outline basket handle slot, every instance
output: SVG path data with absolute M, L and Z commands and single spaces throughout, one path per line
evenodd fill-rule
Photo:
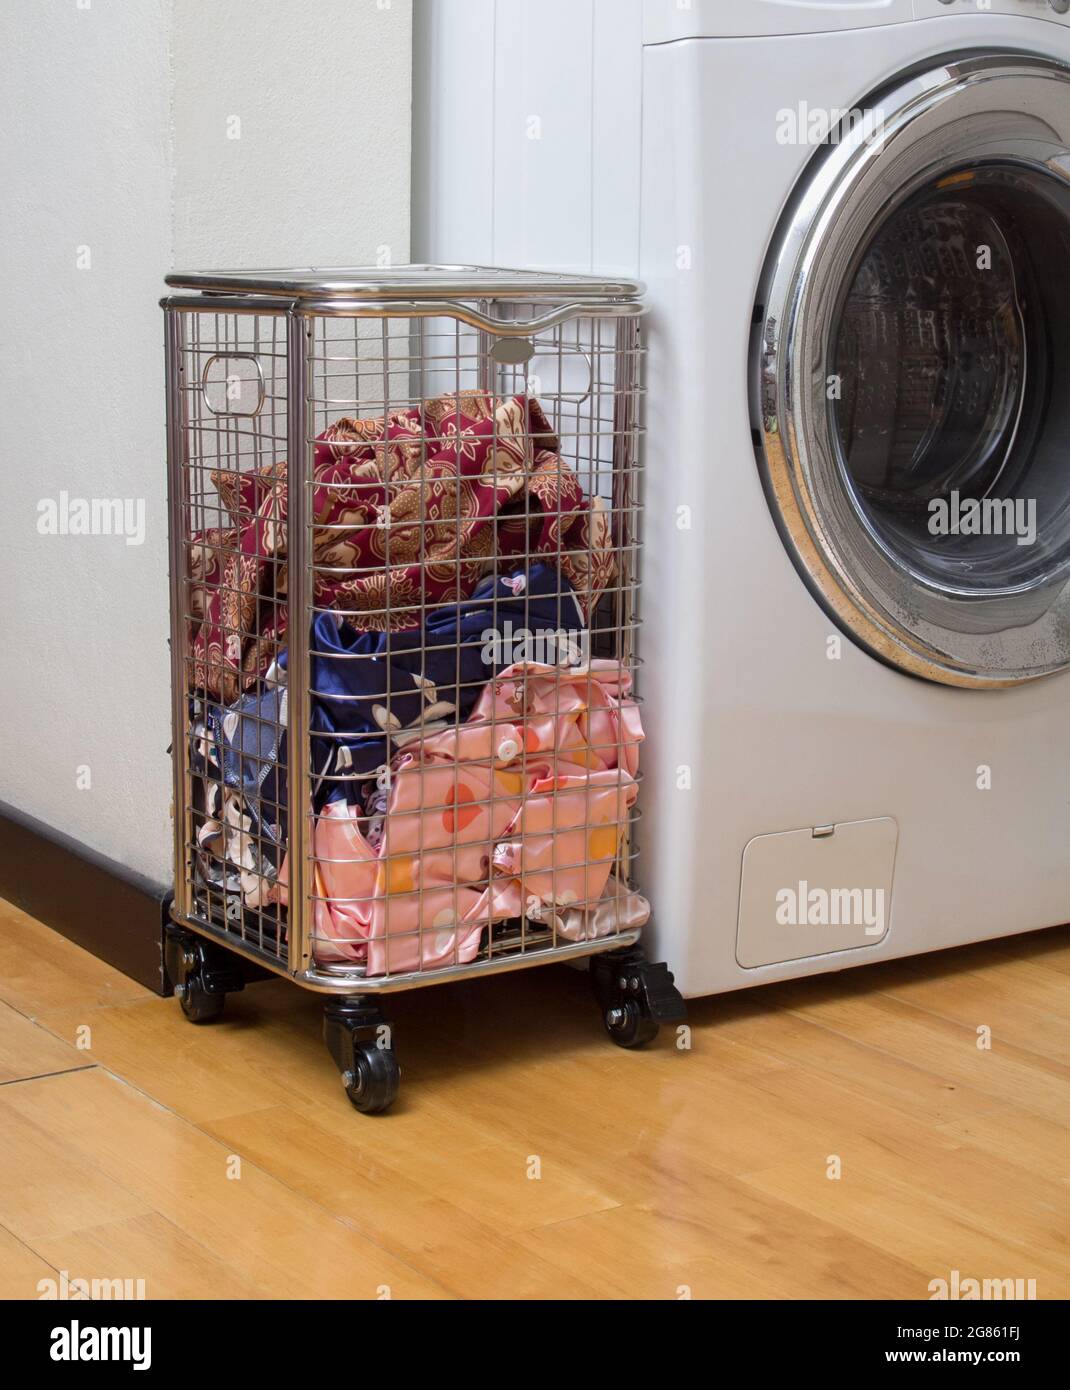
M 594 392 L 595 380 L 595 370 L 591 354 L 583 349 L 562 347 L 550 348 L 540 352 L 537 348 L 530 361 L 529 380 L 531 376 L 540 377 L 540 387 L 532 392 L 549 401 L 557 401 L 577 408 L 588 401 Z M 574 391 L 563 389 L 565 358 L 579 358 L 587 367 L 587 382 L 582 392 L 578 389 Z M 552 384 L 541 382 L 541 375 L 533 366 L 540 360 L 558 363 L 557 390 L 551 389 Z
M 262 366 L 256 354 L 239 352 L 213 353 L 205 363 L 201 374 L 200 391 L 205 408 L 213 415 L 249 418 L 257 416 L 263 408 L 266 398 L 266 385 Z M 231 400 L 232 381 L 238 381 L 240 400 L 241 388 L 252 378 L 237 378 L 228 373 L 222 381 L 218 380 L 209 381 L 209 375 L 216 362 L 251 362 L 256 368 L 257 401 L 252 409 L 216 408 L 209 396 L 209 387 L 225 387 L 225 400 Z

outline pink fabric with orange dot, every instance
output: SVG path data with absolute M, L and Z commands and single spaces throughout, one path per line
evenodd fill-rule
M 582 939 L 584 914 L 612 929 L 613 913 L 592 913 L 606 889 L 637 789 L 639 746 L 643 736 L 638 707 L 630 697 L 631 677 L 614 661 L 594 661 L 582 669 L 522 664 L 508 669 L 487 685 L 467 723 L 427 738 L 395 759 L 383 838 L 376 852 L 365 839 L 357 816 L 345 801 L 329 804 L 319 816 L 313 834 L 315 958 L 321 963 L 365 961 L 370 976 L 465 964 L 478 953 L 482 931 L 494 923 L 523 916 L 554 927 L 559 937 Z

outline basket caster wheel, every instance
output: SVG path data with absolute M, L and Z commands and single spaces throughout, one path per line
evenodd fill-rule
M 639 947 L 629 947 L 592 956 L 590 967 L 591 985 L 603 1012 L 603 1020 L 608 1036 L 616 1045 L 629 1049 L 640 1048 L 655 1040 L 662 1022 L 677 1022 L 686 1018 L 686 1006 L 674 983 L 673 976 L 665 964 L 648 962 Z
M 629 1049 L 641 1048 L 655 1039 L 659 1031 L 659 1024 L 652 1019 L 644 1017 L 637 1002 L 629 999 L 604 1011 L 604 1023 L 608 1036 L 618 1046 Z
M 199 1024 L 213 1021 L 219 1018 L 224 1010 L 226 997 L 225 993 L 210 994 L 205 992 L 198 981 L 192 980 L 176 985 L 175 992 L 179 999 L 182 1012 L 189 1021 Z
M 230 953 L 191 932 L 171 927 L 165 937 L 165 957 L 166 969 L 186 1020 L 199 1024 L 214 1021 L 222 1015 L 227 993 L 243 990 L 245 981 L 241 969 Z
M 400 1069 L 393 1050 L 381 1048 L 374 1044 L 362 1044 L 354 1048 L 354 1071 L 343 1073 L 343 1080 L 348 1098 L 355 1109 L 364 1114 L 375 1114 L 385 1112 L 397 1097 L 400 1084 Z
M 400 1069 L 390 1040 L 391 1030 L 375 1000 L 349 996 L 327 1002 L 324 1012 L 324 1040 L 339 1069 L 347 1096 L 354 1108 L 363 1114 L 378 1114 L 387 1110 L 397 1097 L 400 1083 Z

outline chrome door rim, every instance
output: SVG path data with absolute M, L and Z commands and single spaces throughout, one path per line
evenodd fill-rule
M 841 287 L 874 228 L 916 191 L 972 160 L 1022 165 L 1070 185 L 1070 68 L 1050 59 L 1011 54 L 983 54 L 948 59 L 904 79 L 872 101 L 884 117 L 876 129 L 862 122 L 810 164 L 777 234 L 763 284 L 756 404 L 764 479 L 773 512 L 800 572 L 840 625 L 880 658 L 907 672 L 949 685 L 983 689 L 1017 685 L 1070 667 L 1070 583 L 1046 583 L 1033 622 L 987 629 L 983 615 L 1001 597 L 940 593 L 907 572 L 860 520 L 848 491 L 837 478 L 839 464 L 830 429 L 826 395 L 832 325 Z M 955 605 L 969 604 L 978 621 L 965 633 L 949 621 Z

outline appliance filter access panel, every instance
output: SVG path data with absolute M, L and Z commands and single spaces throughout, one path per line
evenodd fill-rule
M 749 841 L 743 855 L 736 955 L 741 968 L 754 968 L 878 945 L 889 931 L 898 829 L 895 819 L 885 817 L 830 826 L 762 835 Z

